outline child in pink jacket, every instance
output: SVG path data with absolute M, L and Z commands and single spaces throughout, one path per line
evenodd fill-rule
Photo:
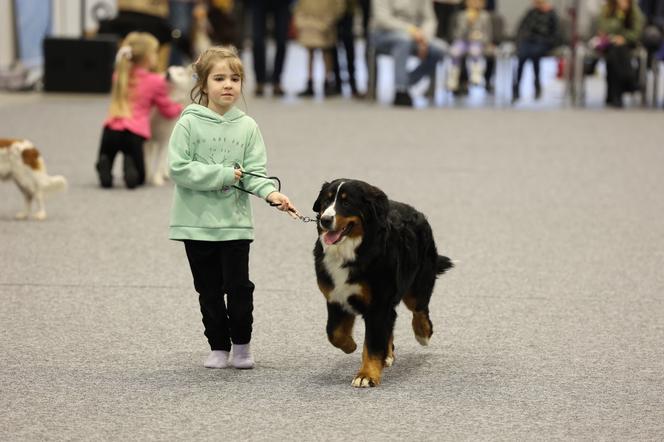
M 168 89 L 165 79 L 160 75 L 151 71 L 157 62 L 159 44 L 156 38 L 149 33 L 131 32 L 123 42 L 117 54 L 109 116 L 105 121 L 96 169 L 98 173 L 100 184 L 103 188 L 110 188 L 113 184 L 112 170 L 114 159 L 118 152 L 122 152 L 124 161 L 123 165 L 124 179 L 126 186 L 131 189 L 145 183 L 145 171 L 143 151 L 144 140 L 151 138 L 150 113 L 153 106 L 166 118 L 176 118 L 182 112 L 182 105 L 171 100 L 168 95 Z

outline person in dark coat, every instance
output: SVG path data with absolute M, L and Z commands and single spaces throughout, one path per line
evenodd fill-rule
M 519 23 L 517 34 L 517 46 L 518 64 L 516 77 L 513 86 L 513 101 L 519 100 L 520 94 L 519 88 L 525 63 L 530 60 L 532 64 L 534 73 L 534 80 L 535 98 L 539 99 L 541 95 L 540 68 L 540 60 L 555 47 L 559 39 L 559 22 L 557 14 L 548 0 L 533 0 L 533 6 L 526 13 Z

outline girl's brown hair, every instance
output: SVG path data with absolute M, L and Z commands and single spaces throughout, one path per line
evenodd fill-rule
M 109 115 L 113 117 L 127 117 L 131 116 L 130 95 L 132 87 L 130 75 L 133 67 L 137 64 L 142 64 L 151 53 L 157 54 L 159 46 L 158 40 L 151 34 L 143 32 L 131 32 L 126 37 L 121 44 L 116 56 L 115 71 L 114 79 L 111 92 L 111 102 L 109 110 Z
M 625 13 L 623 20 L 624 26 L 629 29 L 633 29 L 634 25 L 633 12 L 634 4 L 633 6 L 634 0 L 629 0 L 629 4 L 628 9 Z M 619 9 L 617 0 L 608 0 L 605 6 L 605 17 L 614 17 L 618 15 Z
M 243 91 L 245 79 L 244 68 L 241 59 L 237 50 L 234 46 L 216 46 L 208 49 L 202 53 L 198 59 L 192 66 L 196 82 L 191 92 L 190 97 L 193 102 L 206 106 L 208 105 L 208 97 L 206 89 L 207 79 L 212 69 L 217 62 L 222 61 L 227 61 L 229 67 L 232 72 L 240 76 L 241 82 L 241 92 Z

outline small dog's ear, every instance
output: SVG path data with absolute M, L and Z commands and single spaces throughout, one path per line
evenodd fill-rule
M 313 205 L 312 210 L 317 213 L 320 211 L 321 207 L 321 200 L 325 189 L 329 184 L 328 182 L 324 182 L 319 193 L 317 198 Z

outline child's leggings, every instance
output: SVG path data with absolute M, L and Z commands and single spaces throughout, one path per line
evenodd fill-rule
M 473 41 L 455 40 L 450 50 L 450 54 L 454 63 L 458 64 L 463 57 L 467 54 L 470 55 L 471 59 L 476 60 L 483 56 L 483 52 L 484 46 L 482 42 L 477 41 Z
M 119 131 L 105 127 L 102 134 L 99 157 L 104 155 L 108 157 L 112 166 L 117 152 L 122 152 L 125 157 L 130 157 L 133 161 L 138 173 L 138 185 L 145 183 L 145 170 L 143 148 L 145 138 L 126 130 Z
M 206 241 L 184 240 L 185 248 L 192 273 L 195 288 L 198 293 L 205 334 L 212 350 L 230 351 L 231 343 L 240 345 L 250 343 L 253 320 L 253 297 L 254 285 L 249 279 L 248 271 L 250 240 L 218 241 Z M 228 298 L 224 303 L 224 293 Z

